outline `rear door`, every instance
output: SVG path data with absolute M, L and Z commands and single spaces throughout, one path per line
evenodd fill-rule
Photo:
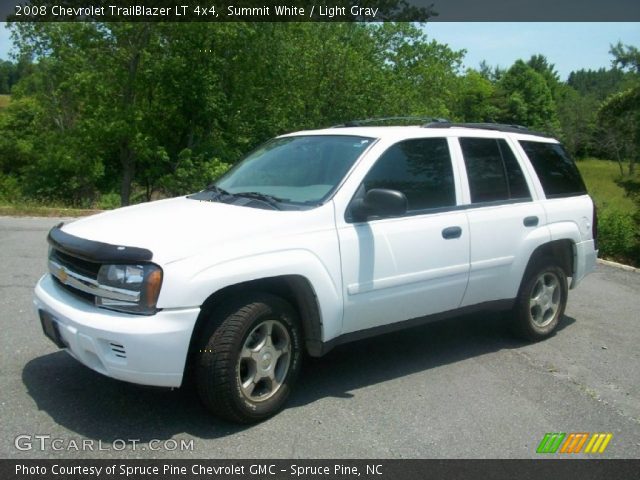
M 356 193 L 356 197 L 373 188 L 386 188 L 403 192 L 408 200 L 409 210 L 404 217 L 375 219 L 364 222 L 355 222 L 349 219 L 348 210 L 344 222 L 338 222 L 345 303 L 344 307 L 343 334 L 457 308 L 461 301 L 466 286 L 469 266 L 469 231 L 465 211 L 456 209 L 461 185 L 454 175 L 448 140 L 443 137 L 405 140 L 395 144 L 382 154 L 367 174 Z
M 467 210 L 470 232 L 470 270 L 468 286 L 461 306 L 467 306 L 495 300 L 511 299 L 516 296 L 523 270 L 531 250 L 544 241 L 538 238 L 547 236 L 545 211 L 542 206 L 532 198 L 530 183 L 508 142 L 502 138 L 460 137 L 459 141 L 468 180 L 470 206 Z

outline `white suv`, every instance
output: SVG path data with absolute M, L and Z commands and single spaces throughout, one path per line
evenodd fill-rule
M 35 302 L 45 334 L 84 365 L 113 378 L 149 385 L 179 387 L 188 372 L 192 372 L 202 400 L 213 413 L 236 422 L 255 422 L 272 415 L 284 405 L 299 371 L 303 353 L 319 357 L 338 344 L 479 309 L 508 310 L 518 332 L 534 341 L 551 335 L 564 311 L 569 288 L 574 288 L 594 267 L 597 254 L 595 207 L 575 166 L 556 139 L 520 127 L 492 124 L 456 124 L 439 121 L 419 126 L 379 127 L 356 124 L 283 135 L 259 147 L 217 182 L 196 194 L 118 209 L 53 228 L 49 234 L 49 272 L 36 285 Z

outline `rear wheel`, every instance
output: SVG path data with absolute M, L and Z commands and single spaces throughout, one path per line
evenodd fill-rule
M 281 298 L 265 294 L 259 294 L 236 301 L 223 312 L 212 315 L 210 334 L 199 351 L 196 369 L 196 381 L 199 394 L 205 406 L 218 416 L 238 423 L 250 423 L 260 421 L 278 412 L 286 401 L 300 369 L 301 356 L 299 324 L 295 310 Z
M 518 334 L 526 339 L 534 341 L 541 340 L 551 335 L 557 327 L 559 320 L 564 313 L 568 297 L 567 280 L 564 270 L 553 263 L 552 259 L 545 259 L 528 270 L 517 299 L 515 309 L 516 321 L 514 325 Z

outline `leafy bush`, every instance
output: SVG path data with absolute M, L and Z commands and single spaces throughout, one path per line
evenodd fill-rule
M 95 205 L 96 208 L 101 209 L 108 210 L 118 208 L 121 206 L 121 199 L 119 194 L 114 192 L 109 192 L 111 193 L 102 194 L 99 198 Z
M 0 172 L 0 201 L 8 203 L 13 203 L 22 200 L 22 192 L 19 183 L 18 179 L 12 176 L 4 175 Z
M 638 235 L 637 227 L 632 216 L 615 210 L 611 210 L 603 213 L 599 218 L 598 227 L 600 256 L 609 257 L 623 261 L 628 261 L 632 259 L 637 251 Z

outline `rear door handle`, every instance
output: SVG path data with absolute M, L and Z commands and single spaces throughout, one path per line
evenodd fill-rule
M 529 216 L 524 218 L 523 222 L 524 226 L 529 227 L 537 226 L 539 222 L 539 218 L 536 216 Z
M 451 226 L 453 227 L 448 227 L 442 230 L 442 237 L 445 239 L 452 239 L 459 238 L 461 235 L 462 231 L 461 227 L 455 226 Z

